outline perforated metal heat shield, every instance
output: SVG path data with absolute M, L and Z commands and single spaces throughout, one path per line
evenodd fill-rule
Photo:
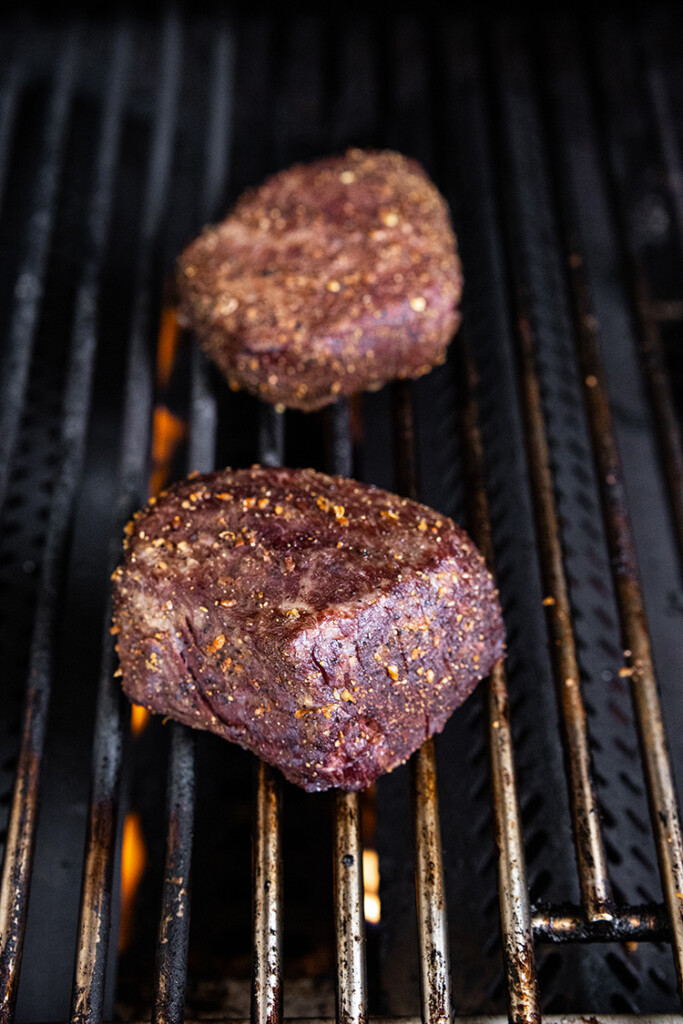
M 518 347 L 522 318 L 533 333 L 607 863 L 617 906 L 663 903 L 629 684 L 577 351 L 572 266 L 585 275 L 610 392 L 675 778 L 683 774 L 683 643 L 680 556 L 641 352 L 645 320 L 661 334 L 675 401 L 680 399 L 683 307 L 682 82 L 680 30 L 667 7 L 634 21 L 602 13 L 524 20 L 395 12 L 376 18 L 341 9 L 329 14 L 162 11 L 142 21 L 124 14 L 54 20 L 8 12 L 0 23 L 0 326 L 3 342 L 0 448 L 0 662 L 2 669 L 0 816 L 5 829 L 16 775 L 26 679 L 47 672 L 51 689 L 30 900 L 16 1011 L 19 1022 L 67 1019 L 78 943 L 79 898 L 111 551 L 112 519 L 146 489 L 154 356 L 166 281 L 176 254 L 207 220 L 220 216 L 242 189 L 289 163 L 358 145 L 396 148 L 421 160 L 451 204 L 466 276 L 463 335 L 480 377 L 477 393 L 497 571 L 507 630 L 511 719 L 531 904 L 580 905 L 579 891 L 530 477 Z M 436 744 L 455 1014 L 505 1014 L 508 984 L 501 950 L 496 841 L 491 807 L 486 693 L 483 685 L 451 721 Z M 201 735 L 197 741 L 194 929 L 189 936 L 189 1015 L 207 1008 L 205 984 L 248 961 L 251 761 Z M 540 999 L 544 1013 L 681 1013 L 669 943 L 632 941 L 536 945 Z M 383 917 L 370 937 L 370 1012 L 390 1016 L 419 1015 L 421 1003 L 409 774 L 405 766 L 379 782 L 375 799 Z M 157 723 L 142 747 L 124 743 L 122 812 L 132 805 L 146 814 L 149 866 L 140 899 L 136 969 L 116 971 L 118 863 L 114 864 L 110 953 L 103 1014 L 144 1013 L 152 999 L 152 960 L 162 873 L 168 731 Z M 331 804 L 285 790 L 285 849 L 285 1001 L 288 969 L 330 976 L 331 964 L 315 951 L 332 943 L 331 893 L 324 880 L 309 882 L 324 911 L 303 926 L 311 866 L 330 855 Z M 464 523 L 468 515 L 460 413 L 464 402 L 462 359 L 454 346 L 449 362 L 414 385 L 419 498 Z M 207 394 L 217 399 L 216 464 L 246 465 L 260 458 L 257 402 L 232 394 L 210 373 Z M 364 398 L 352 472 L 381 486 L 398 487 L 391 462 L 391 399 L 388 390 Z M 301 415 L 286 414 L 287 463 L 324 464 L 322 444 Z M 172 400 L 183 415 L 193 396 L 179 383 Z M 217 878 L 207 846 L 218 846 L 225 873 Z

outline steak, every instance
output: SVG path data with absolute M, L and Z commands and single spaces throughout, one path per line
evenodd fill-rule
M 114 626 L 124 690 L 131 700 L 188 725 L 212 731 L 251 750 L 306 790 L 361 789 L 402 762 L 445 722 L 504 652 L 504 631 L 494 583 L 471 539 L 448 518 L 422 505 L 371 486 L 309 470 L 255 468 L 193 476 L 151 500 L 126 527 L 125 558 L 114 574 Z
M 444 360 L 447 346 L 458 325 L 462 277 L 447 205 L 418 163 L 395 152 L 351 150 L 344 156 L 331 157 L 282 171 L 242 197 L 225 221 L 204 231 L 181 255 L 178 273 L 181 321 L 193 328 L 201 344 L 235 389 L 242 387 L 269 402 L 310 411 L 360 390 L 375 389 L 394 378 L 416 378 Z

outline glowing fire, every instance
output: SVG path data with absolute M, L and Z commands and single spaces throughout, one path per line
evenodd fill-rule
M 185 426 L 182 420 L 177 417 L 164 405 L 157 405 L 154 411 L 153 420 L 153 434 L 152 451 L 153 467 L 150 479 L 149 492 L 151 496 L 158 494 L 166 482 L 170 472 L 172 460 L 178 445 L 184 436 Z
M 166 306 L 162 311 L 160 321 L 157 348 L 157 383 L 161 390 L 166 388 L 170 382 L 171 374 L 177 350 L 180 332 L 175 309 L 171 306 Z
M 372 849 L 364 849 L 363 854 L 363 878 L 365 894 L 364 899 L 364 915 L 367 922 L 375 924 L 379 922 L 381 917 L 381 905 L 379 895 L 379 888 L 380 878 L 378 853 Z
M 131 941 L 133 932 L 134 907 L 136 894 L 145 869 L 147 858 L 139 814 L 133 812 L 127 815 L 124 823 L 121 862 L 121 908 L 119 938 L 119 953 L 127 948 Z
M 150 715 L 149 711 L 141 705 L 133 704 L 131 708 L 131 735 L 136 736 L 141 734 L 148 722 Z

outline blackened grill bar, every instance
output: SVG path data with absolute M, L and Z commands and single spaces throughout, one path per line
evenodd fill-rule
M 153 1021 L 157 1024 L 176 1024 L 184 1019 L 185 1008 L 190 917 L 191 869 L 195 808 L 195 737 L 193 732 L 174 722 L 171 731 L 167 791 L 167 829 L 164 874 L 155 963 Z M 213 470 L 216 429 L 215 400 L 210 390 L 204 356 L 197 350 L 192 353 L 190 392 L 190 433 L 187 456 L 188 471 L 207 472 Z
M 36 612 L 22 742 L 4 858 L 0 908 L 0 1020 L 11 1019 L 16 998 L 30 888 L 43 752 L 53 670 L 54 633 L 59 583 L 83 460 L 96 346 L 96 333 L 93 312 L 97 299 L 97 284 L 104 252 L 111 191 L 111 179 L 122 101 L 125 41 L 120 34 L 114 54 L 121 64 L 113 66 L 108 84 L 108 102 L 103 118 L 102 145 L 91 209 L 91 230 L 78 297 L 72 339 L 72 353 L 63 420 L 62 459 L 59 485 L 54 497 L 39 602 Z M 68 94 L 73 82 L 77 45 L 72 35 L 65 49 L 51 110 L 49 146 L 29 235 L 29 250 L 24 273 L 28 278 L 40 280 L 45 262 L 60 154 L 59 139 L 65 130 Z M 39 295 L 25 307 L 25 296 L 16 307 L 16 329 L 11 332 L 10 353 L 17 344 L 19 359 L 10 359 L 9 385 L 14 393 L 4 405 L 4 416 L 12 416 L 11 422 L 4 421 L 3 438 L 7 446 L 0 468 L 0 499 L 23 401 Z M 100 803 L 93 827 L 101 835 L 112 835 L 109 806 Z M 97 921 L 84 922 L 82 956 L 89 952 L 90 939 L 98 940 Z
M 111 641 L 105 639 L 97 705 L 92 766 L 93 782 L 84 863 L 76 963 L 71 1009 L 71 1021 L 75 1024 L 101 1020 L 103 1011 L 111 912 L 111 895 L 119 795 L 123 729 L 121 697 L 117 679 L 113 678 L 114 660 Z M 177 25 L 167 17 L 163 35 L 166 72 L 160 79 L 157 100 L 156 132 L 151 149 L 145 193 L 143 240 L 137 270 L 137 285 L 130 336 L 126 385 L 126 403 L 123 418 L 119 488 L 112 532 L 110 572 L 120 560 L 120 539 L 125 524 L 133 513 L 146 499 L 153 378 L 145 341 L 147 322 L 148 285 L 153 243 L 159 231 L 163 197 L 167 193 L 172 133 L 175 116 L 175 96 L 179 42 Z M 104 629 L 108 638 L 111 619 L 108 604 Z
M 583 706 L 578 696 L 566 710 L 567 733 L 574 732 L 568 788 L 576 797 L 573 815 L 582 902 L 530 902 L 523 840 L 524 782 L 517 782 L 505 667 L 498 666 L 489 680 L 485 721 L 489 744 L 491 791 L 497 837 L 500 916 L 510 1020 L 536 1024 L 544 980 L 536 965 L 534 944 L 673 942 L 680 986 L 683 941 L 681 844 L 671 767 L 667 753 L 606 388 L 578 234 L 569 215 L 563 166 L 555 153 L 551 192 L 561 211 L 563 258 L 571 257 L 567 283 L 575 317 L 574 338 L 581 361 L 588 420 L 597 457 L 608 538 L 619 557 L 613 563 L 636 713 L 640 724 L 665 901 L 629 905 L 620 895 L 613 899 L 591 775 Z M 145 339 L 153 331 L 154 261 L 172 183 L 184 41 L 180 18 L 171 14 L 163 23 L 161 75 L 156 95 L 132 313 L 113 562 L 117 558 L 120 526 L 146 495 L 153 380 Z M 122 143 L 132 28 L 119 27 L 105 89 L 88 246 L 76 299 L 71 373 L 66 393 L 63 460 L 43 568 L 43 592 L 54 603 L 85 443 L 98 290 L 106 250 L 116 155 Z M 71 1020 L 102 1021 L 110 925 L 123 719 L 109 636 L 105 634 L 92 766 L 93 789 L 87 835 Z M 171 725 L 166 850 L 154 986 L 154 1020 L 180 1022 L 185 1014 L 195 787 L 194 735 Z M 4 415 L 14 418 L 1 445 L 0 482 L 7 482 L 21 416 L 56 207 L 70 96 L 76 91 L 74 36 L 56 62 L 57 66 L 23 262 L 38 283 L 34 293 L 17 291 L 11 319 L 8 380 L 18 385 Z M 511 277 L 524 410 L 529 422 L 530 477 L 538 508 L 539 555 L 546 569 L 550 637 L 558 640 L 558 684 L 578 680 L 579 664 L 564 573 L 563 524 L 555 511 L 543 406 L 543 381 L 536 364 L 543 342 L 524 303 L 534 285 L 524 278 L 524 263 Z M 415 871 L 423 1024 L 445 1024 L 459 995 L 449 984 L 449 947 L 434 746 L 430 740 L 413 761 Z M 252 1022 L 275 1024 L 282 1019 L 284 936 L 280 781 L 270 767 L 257 764 L 255 792 Z M 347 1024 L 415 1022 L 417 1017 L 370 1016 L 366 980 L 360 811 L 357 795 L 337 795 L 335 858 L 339 1020 Z M 23 754 L 17 770 L 16 796 L 5 853 L 2 903 L 4 983 L 0 1019 L 12 1020 L 28 898 L 41 748 L 36 759 Z M 480 386 L 466 333 L 455 339 L 451 364 L 460 380 L 460 435 L 472 534 L 493 566 L 495 519 L 488 510 Z M 660 442 L 674 441 L 665 464 L 674 491 L 679 488 L 677 427 L 662 350 L 651 345 L 659 313 L 634 247 L 630 286 L 644 337 L 644 360 L 654 401 L 665 400 Z M 204 181 L 203 220 L 213 215 L 221 191 L 232 97 L 226 70 L 233 44 L 220 32 L 211 51 L 212 102 Z M 421 459 L 413 408 L 423 382 L 392 387 L 395 489 L 412 497 L 432 469 L 428 458 Z M 211 470 L 220 418 L 206 364 L 194 353 L 190 388 L 188 468 Z M 352 475 L 352 449 L 348 405 L 341 403 L 322 414 L 329 471 Z M 284 462 L 285 415 L 265 407 L 259 421 L 258 458 L 271 466 Z M 513 160 L 499 202 L 513 220 L 535 210 L 539 201 Z M 508 115 L 497 120 L 497 151 L 523 146 L 529 117 L 514 88 Z M 663 82 L 652 71 L 651 84 L 666 166 L 676 169 L 676 145 Z M 36 620 L 35 660 L 54 657 L 53 608 L 42 602 Z M 504 33 L 497 40 L 504 57 L 495 71 L 504 82 L 515 45 Z M 457 1017 L 461 1023 L 496 1024 L 504 1018 L 493 1015 Z M 681 1016 L 653 1015 L 640 1021 L 681 1024 Z M 296 65 L 289 64 L 289 91 L 297 93 Z M 616 204 L 621 221 L 628 221 L 628 197 Z M 616 1022 L 635 1019 L 625 1013 L 591 1019 Z M 552 1024 L 583 1019 L 547 1014 Z M 477 165 L 478 123 L 470 159 Z M 506 260 L 511 267 L 516 259 L 508 238 Z M 307 29 L 303 37 L 321 45 L 318 34 Z

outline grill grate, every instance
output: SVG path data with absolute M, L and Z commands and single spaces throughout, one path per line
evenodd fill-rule
M 4 683 L 10 710 L 27 679 L 23 724 L 2 726 L 3 813 L 7 817 L 0 912 L 1 1019 L 98 1021 L 113 1015 L 121 815 L 135 775 L 109 635 L 106 574 L 118 559 L 122 524 L 147 497 L 153 406 L 176 398 L 188 423 L 184 465 L 203 472 L 219 461 L 315 462 L 419 497 L 463 520 L 497 572 L 510 644 L 507 662 L 411 764 L 413 812 L 406 769 L 378 782 L 375 798 L 383 922 L 365 938 L 362 891 L 362 803 L 356 795 L 336 796 L 333 857 L 337 962 L 337 1019 L 349 1024 L 381 1011 L 384 1021 L 474 1019 L 532 1021 L 559 1013 L 679 1013 L 683 982 L 683 858 L 672 776 L 681 766 L 680 745 L 668 761 L 662 718 L 672 739 L 680 735 L 680 557 L 683 544 L 678 393 L 683 229 L 680 187 L 679 39 L 666 7 L 635 24 L 599 12 L 583 26 L 569 16 L 534 24 L 396 12 L 387 23 L 349 12 L 337 23 L 315 15 L 162 15 L 156 22 L 75 20 L 65 27 L 7 21 L 0 62 L 0 219 L 10 241 L 1 257 L 0 500 L 5 541 L 0 549 L 0 635 L 19 677 Z M 414 385 L 401 384 L 314 417 L 278 413 L 225 391 L 190 343 L 178 342 L 190 376 L 167 395 L 153 372 L 157 329 L 174 332 L 163 285 L 174 256 L 200 224 L 220 213 L 231 196 L 277 167 L 352 143 L 394 146 L 421 158 L 451 201 L 466 269 L 465 324 L 446 365 Z M 190 884 L 205 738 L 168 727 L 166 849 L 155 839 L 161 896 L 151 1012 L 156 1022 L 183 1020 L 192 950 Z M 284 818 L 292 797 L 274 772 L 260 764 L 255 770 L 252 1021 L 282 1020 L 288 983 Z M 60 738 L 67 708 L 79 698 L 64 680 L 74 662 L 78 624 L 72 606 L 82 550 L 93 552 L 95 602 L 88 629 L 103 615 L 102 664 L 79 670 L 98 698 Z M 70 850 L 85 835 L 85 854 L 63 868 L 63 878 L 84 878 L 55 944 L 40 896 L 56 887 L 52 832 L 60 808 L 67 808 Z M 60 790 L 60 753 L 75 733 L 82 757 L 93 742 L 90 805 Z M 100 541 L 85 528 L 103 455 L 108 469 Z M 54 950 L 53 985 L 40 962 L 47 941 Z M 33 531 L 18 520 L 22 508 L 36 517 Z

